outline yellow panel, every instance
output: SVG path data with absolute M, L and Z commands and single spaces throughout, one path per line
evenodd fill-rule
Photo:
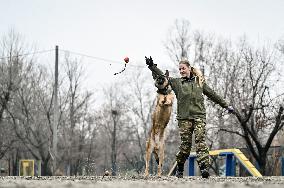
M 19 163 L 19 176 L 34 176 L 34 160 L 20 160 Z

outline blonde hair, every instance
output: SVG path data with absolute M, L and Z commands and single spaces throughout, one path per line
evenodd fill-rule
M 189 67 L 191 67 L 191 73 L 198 78 L 197 79 L 197 80 L 200 87 L 202 87 L 205 81 L 205 80 L 204 76 L 200 70 L 194 67 L 190 66 L 190 64 L 188 60 L 184 59 L 183 59 L 178 63 L 180 64 L 184 64 Z
M 200 87 L 202 87 L 205 81 L 204 75 L 202 73 L 199 69 L 192 67 L 191 66 L 191 70 L 194 76 L 195 75 L 197 78 L 197 80 Z

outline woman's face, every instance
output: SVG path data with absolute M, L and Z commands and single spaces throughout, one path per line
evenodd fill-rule
M 189 68 L 186 64 L 180 63 L 179 66 L 179 70 L 181 77 L 189 77 L 190 75 L 190 66 Z

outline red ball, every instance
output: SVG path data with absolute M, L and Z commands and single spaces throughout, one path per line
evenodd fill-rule
M 129 58 L 127 57 L 124 58 L 125 63 L 128 63 L 129 62 Z

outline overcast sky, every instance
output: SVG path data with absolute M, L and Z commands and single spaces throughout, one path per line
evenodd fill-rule
M 156 61 L 167 63 L 170 62 L 163 45 L 166 38 L 169 27 L 174 24 L 175 19 L 186 19 L 190 21 L 192 29 L 197 29 L 207 33 L 210 33 L 227 38 L 235 39 L 246 34 L 250 40 L 269 40 L 274 41 L 284 36 L 284 0 L 0 0 L 0 35 L 7 33 L 9 29 L 13 28 L 18 32 L 22 34 L 28 42 L 37 44 L 38 50 L 52 49 L 55 45 L 59 45 L 60 49 L 68 50 L 102 58 L 118 61 L 123 61 L 124 56 L 129 56 L 130 63 L 144 65 L 144 56 L 152 55 Z M 108 75 L 112 76 L 114 71 L 109 66 L 108 62 L 96 60 L 87 60 L 85 57 L 84 61 L 88 61 L 94 65 L 89 70 L 94 75 L 99 75 L 95 79 L 104 75 Z

